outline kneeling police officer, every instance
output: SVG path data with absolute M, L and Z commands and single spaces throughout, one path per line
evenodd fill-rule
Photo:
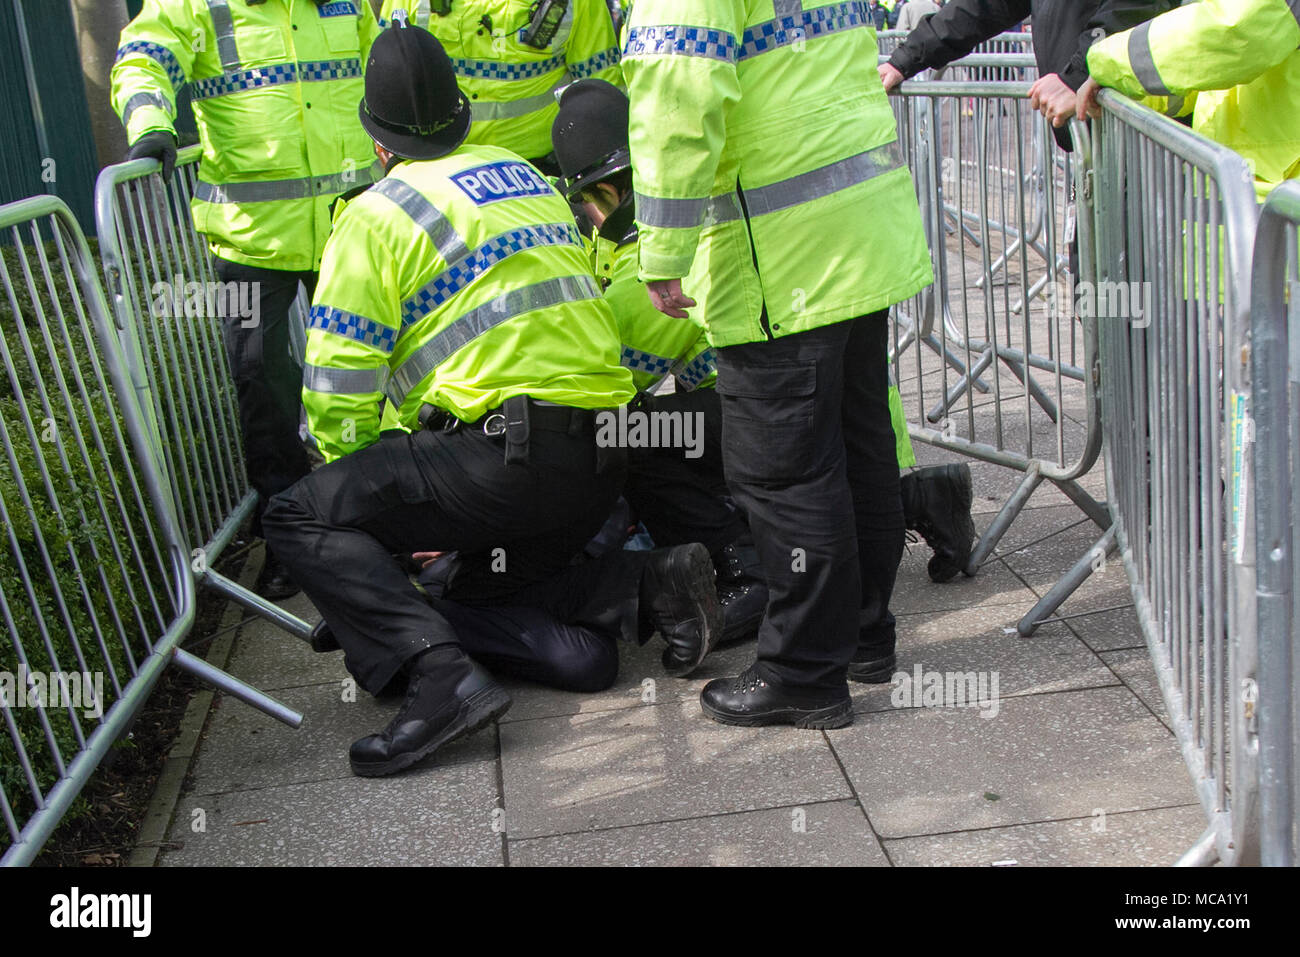
M 271 501 L 264 520 L 267 537 L 320 611 L 360 686 L 377 695 L 396 679 L 409 682 L 403 706 L 387 729 L 353 743 L 349 757 L 355 774 L 380 775 L 398 771 L 505 713 L 511 698 L 481 665 L 512 661 L 526 677 L 554 672 L 557 625 L 586 634 L 576 654 L 608 657 L 613 638 L 662 633 L 675 655 L 692 665 L 707 653 L 721 622 L 707 549 L 697 545 L 576 565 L 570 561 L 605 521 L 625 475 L 617 456 L 595 445 L 594 410 L 622 405 L 634 396 L 630 375 L 620 367 L 618 330 L 593 276 L 566 202 L 533 167 L 506 149 L 463 143 L 472 115 L 443 48 L 427 31 L 397 25 L 376 39 L 368 64 L 360 117 L 388 174 L 337 212 L 311 314 L 303 392 L 310 427 L 328 463 Z M 431 549 L 456 555 L 456 571 L 442 600 L 431 604 L 412 584 L 398 555 Z M 380 403 L 386 397 L 409 432 L 380 433 Z M 530 609 L 521 616 L 491 615 L 503 606 Z M 485 629 L 463 609 L 483 605 Z M 567 662 L 575 655 L 571 640 L 562 651 Z

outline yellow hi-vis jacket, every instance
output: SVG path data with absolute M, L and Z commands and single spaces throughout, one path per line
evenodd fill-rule
M 451 59 L 460 88 L 471 100 L 473 121 L 467 142 L 501 146 L 531 160 L 545 157 L 552 151 L 551 128 L 558 112 L 557 90 L 576 80 L 594 76 L 622 86 L 617 43 L 609 10 L 603 0 L 571 0 L 551 44 L 540 49 L 523 42 L 522 35 L 529 22 L 534 0 L 453 0 L 445 17 L 435 12 L 439 0 L 384 0 L 380 24 L 390 22 L 396 10 L 406 10 L 408 23 L 426 28 L 440 41 Z
M 1257 196 L 1262 200 L 1277 182 L 1300 175 L 1300 23 L 1300 3 L 1295 0 L 1204 0 L 1171 10 L 1135 28 L 1096 42 L 1087 55 L 1089 74 L 1098 81 L 1173 117 L 1191 115 L 1194 130 L 1240 153 L 1254 170 Z
M 303 396 L 311 431 L 327 461 L 366 447 L 380 436 L 380 398 L 388 397 L 404 429 L 415 430 L 421 405 L 429 403 L 471 422 L 516 394 L 584 409 L 610 408 L 626 404 L 635 394 L 630 374 L 619 365 L 620 338 L 567 203 L 534 168 L 509 151 L 483 145 L 467 145 L 438 160 L 398 163 L 382 181 L 351 200 L 337 217 L 326 251 L 309 321 Z
M 329 205 L 341 192 L 373 181 L 378 172 L 371 142 L 358 121 L 358 104 L 363 95 L 363 67 L 378 27 L 367 0 L 345 0 L 318 5 L 310 0 L 273 0 L 251 5 L 244 0 L 145 0 L 141 13 L 124 29 L 112 74 L 112 104 L 124 123 L 130 143 L 150 131 L 174 131 L 175 94 L 189 81 L 203 153 L 192 210 L 197 231 L 206 235 L 215 255 L 240 263 L 281 270 L 317 270 L 330 227 Z
M 896 137 L 895 118 L 877 74 L 877 47 L 866 2 L 819 3 L 794 0 L 639 0 L 634 4 L 622 63 L 632 105 L 630 136 L 640 240 L 640 277 L 646 281 L 686 277 L 699 255 L 705 261 L 693 293 L 708 324 L 711 343 L 722 346 L 784 336 L 876 311 L 908 298 L 933 281 L 913 184 Z

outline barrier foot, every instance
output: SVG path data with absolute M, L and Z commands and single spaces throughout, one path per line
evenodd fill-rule
M 1211 826 L 1207 828 L 1193 846 L 1179 858 L 1175 865 L 1179 867 L 1206 867 L 1211 866 L 1219 860 L 1217 849 L 1215 829 Z
M 202 575 L 201 583 L 275 625 L 295 637 L 306 641 L 310 640 L 312 626 L 296 616 L 289 613 L 224 576 L 208 568 Z
M 1117 549 L 1116 534 L 1113 525 L 1102 536 L 1055 584 L 1043 598 L 1018 622 L 1017 631 L 1023 637 L 1030 637 L 1042 623 L 1053 615 L 1063 602 L 1069 598 L 1093 572 L 1099 569 L 1105 556 L 1112 554 Z
M 303 715 L 203 660 L 179 648 L 172 650 L 173 662 L 177 667 L 260 711 L 293 728 L 299 728 L 303 721 Z
M 973 576 L 981 565 L 995 549 L 1000 540 L 1025 506 L 1030 497 L 1044 479 L 1036 464 L 1031 462 L 1023 480 L 995 517 L 986 531 L 976 542 L 967 565 L 964 571 L 966 575 Z
M 1106 530 L 1112 526 L 1111 518 L 1106 505 L 1098 501 L 1078 484 L 1076 480 L 1060 481 L 1054 481 L 1055 485 L 1082 511 L 1101 529 Z

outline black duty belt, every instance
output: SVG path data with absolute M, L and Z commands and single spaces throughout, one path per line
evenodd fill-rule
M 503 402 L 501 406 L 489 410 L 477 419 L 466 422 L 435 406 L 426 403 L 421 409 L 418 417 L 422 430 L 437 430 L 448 434 L 466 430 L 480 430 L 489 437 L 505 436 L 505 463 L 509 464 L 528 461 L 529 437 L 533 430 L 565 433 L 571 435 L 593 434 L 595 419 L 595 411 L 550 403 L 525 396 L 515 396 Z

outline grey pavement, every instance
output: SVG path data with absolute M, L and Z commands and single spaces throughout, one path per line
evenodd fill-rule
M 510 682 L 515 704 L 500 722 L 397 777 L 376 780 L 353 777 L 345 757 L 351 740 L 382 727 L 399 705 L 352 690 L 338 653 L 321 655 L 259 620 L 244 620 L 228 668 L 306 714 L 302 728 L 294 731 L 227 697 L 216 695 L 172 818 L 160 865 L 419 864 L 514 865 L 1160 865 L 1173 863 L 1201 834 L 1204 820 L 1164 710 L 1132 608 L 1122 566 L 1110 561 L 1031 639 L 1016 634 L 1016 622 L 1100 534 L 1055 488 L 1042 488 L 977 575 L 939 586 L 927 580 L 925 544 L 908 546 L 893 603 L 899 619 L 899 671 L 909 675 L 908 685 L 854 686 L 855 723 L 831 732 L 723 727 L 701 715 L 697 694 L 708 678 L 736 672 L 752 659 L 753 644 L 722 649 L 689 681 L 663 675 L 657 644 L 623 648 L 619 681 L 606 692 L 581 696 Z M 996 466 L 975 464 L 977 526 L 985 528 L 1019 475 Z M 958 459 L 940 450 L 918 445 L 922 465 Z M 313 621 L 315 611 L 301 595 L 286 606 Z M 1099 468 L 1082 483 L 1104 497 Z

